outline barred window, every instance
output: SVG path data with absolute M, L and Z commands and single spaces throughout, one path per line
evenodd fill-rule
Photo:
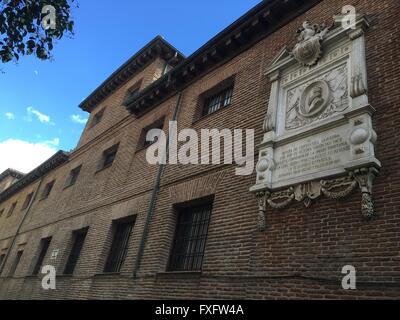
M 14 202 L 11 206 L 8 212 L 7 217 L 10 217 L 13 213 L 17 204 L 17 202 Z
M 79 175 L 80 171 L 82 166 L 80 166 L 76 168 L 72 170 L 71 170 L 70 174 L 66 182 L 65 188 L 68 187 L 69 187 L 75 184 Z
M 38 275 L 39 272 L 41 268 L 46 255 L 52 239 L 53 238 L 49 237 L 41 240 L 40 245 L 40 249 L 39 254 L 37 257 L 33 270 L 32 275 Z
M 120 144 L 117 144 L 103 152 L 102 160 L 99 167 L 99 170 L 106 168 L 112 165 L 116 157 L 118 151 L 119 145 Z
M 211 204 L 182 209 L 178 214 L 177 224 L 173 246 L 170 257 L 168 271 L 200 271 L 202 267 L 204 252 L 212 208 Z
M 201 115 L 205 116 L 213 113 L 224 107 L 225 107 L 231 104 L 233 93 L 233 85 L 231 85 L 223 90 L 205 99 L 204 104 L 203 110 L 203 114 Z
M 14 276 L 14 275 L 16 271 L 22 256 L 23 252 L 21 249 L 20 251 L 18 251 L 12 266 L 10 270 L 10 275 L 11 277 Z
M 128 243 L 135 221 L 136 220 L 132 217 L 124 219 L 113 222 L 113 240 L 104 269 L 104 273 L 116 273 L 120 271 L 122 266 L 124 262 L 128 247 Z
M 88 230 L 88 228 L 87 228 L 73 232 L 73 244 L 65 267 L 64 274 L 68 275 L 72 275 L 79 259 L 87 234 Z
M 33 194 L 35 193 L 32 193 L 28 194 L 25 200 L 21 209 L 22 210 L 28 209 L 27 208 L 29 205 L 33 197 Z
M 48 183 L 47 183 L 43 191 L 42 198 L 43 199 L 44 199 L 48 198 L 50 194 L 55 183 L 55 180 L 52 181 Z

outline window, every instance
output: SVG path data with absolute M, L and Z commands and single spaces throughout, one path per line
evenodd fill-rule
M 129 218 L 113 222 L 113 241 L 109 253 L 105 266 L 104 271 L 106 273 L 114 273 L 119 272 L 124 262 L 127 251 L 130 235 L 136 220 L 132 217 Z
M 22 256 L 23 252 L 21 249 L 20 251 L 18 251 L 12 266 L 10 271 L 10 275 L 11 277 L 14 276 L 14 275 L 16 271 Z
M 212 204 L 208 204 L 179 210 L 178 215 L 177 224 L 173 246 L 170 257 L 168 271 L 200 271 L 202 267 L 203 258 L 208 229 L 212 208 Z
M 70 174 L 66 182 L 65 188 L 69 187 L 75 184 L 79 175 L 80 171 L 82 166 L 80 166 L 76 168 L 72 170 L 71 170 Z
M 42 266 L 44 259 L 46 255 L 51 242 L 52 237 L 48 237 L 41 240 L 40 247 L 39 255 L 38 256 L 35 265 L 33 269 L 32 275 L 37 275 L 39 272 Z
M 55 183 L 55 180 L 54 180 L 50 182 L 46 184 L 46 185 L 43 191 L 42 198 L 43 199 L 47 199 L 50 194 Z
M 1 211 L 0 209 L 0 218 L 2 216 L 5 210 L 6 209 L 2 209 Z
M 11 206 L 8 212 L 7 217 L 10 217 L 13 213 L 17 204 L 17 202 L 14 202 Z
M 119 145 L 120 144 L 117 144 L 103 152 L 103 154 L 101 162 L 99 166 L 99 170 L 103 169 L 112 165 L 116 157 L 118 151 Z
M 204 102 L 203 113 L 202 115 L 205 116 L 213 113 L 224 107 L 225 107 L 231 104 L 233 93 L 233 85 L 230 86 L 209 97 L 205 98 Z
M 92 128 L 93 127 L 100 123 L 103 117 L 105 109 L 103 109 L 99 111 L 94 115 L 92 120 L 91 123 L 90 127 Z
M 74 232 L 73 237 L 73 244 L 71 250 L 64 272 L 64 274 L 68 275 L 72 275 L 74 272 L 74 270 L 79 259 L 80 254 L 84 244 L 86 236 L 87 236 L 88 228 L 84 228 L 86 229 L 79 230 Z
M 0 269 L 1 267 L 6 255 L 5 254 L 1 254 L 0 257 Z
M 33 197 L 33 193 L 29 193 L 31 194 L 28 194 L 25 200 L 21 209 L 22 210 L 28 209 L 27 208 L 29 205 Z
M 147 141 L 147 135 L 151 130 L 156 129 L 162 130 L 164 126 L 165 118 L 166 117 L 164 117 L 149 125 L 151 126 L 148 126 L 143 129 L 140 137 L 138 147 L 139 145 L 138 150 L 141 150 L 146 148 L 153 144 L 153 143 L 157 141 L 158 140 L 152 141 Z

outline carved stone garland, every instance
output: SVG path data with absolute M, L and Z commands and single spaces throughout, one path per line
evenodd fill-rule
M 372 189 L 373 181 L 378 174 L 378 170 L 374 168 L 362 168 L 349 173 L 348 176 L 330 180 L 322 180 L 319 182 L 309 182 L 277 192 L 272 193 L 268 191 L 259 192 L 256 194 L 259 205 L 259 230 L 263 232 L 266 228 L 266 217 L 267 205 L 274 209 L 280 210 L 285 208 L 292 204 L 295 200 L 304 203 L 305 207 L 310 207 L 313 200 L 323 195 L 330 199 L 337 200 L 347 197 L 359 186 L 362 196 L 361 208 L 363 216 L 367 219 L 372 219 L 375 215 L 372 197 Z

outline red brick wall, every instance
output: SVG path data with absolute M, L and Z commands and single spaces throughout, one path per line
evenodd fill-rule
M 133 271 L 157 169 L 145 163 L 145 150 L 136 152 L 141 129 L 165 115 L 171 120 L 177 97 L 173 97 L 139 119 L 127 115 L 121 104 L 127 85 L 102 103 L 112 108 L 113 116 L 107 119 L 97 133 L 84 132 L 78 149 L 73 153 L 71 161 L 46 176 L 43 182 L 58 179 L 49 200 L 34 203 L 17 242 L 25 251 L 15 277 L 0 277 L 0 298 L 105 298 L 128 299 L 163 298 L 319 298 L 400 298 L 400 179 L 398 153 L 400 110 L 398 85 L 400 72 L 397 59 L 400 45 L 398 0 L 365 1 L 325 0 L 305 14 L 224 65 L 201 78 L 183 91 L 182 107 L 178 118 L 179 128 L 255 128 L 257 142 L 261 141 L 262 123 L 268 104 L 270 85 L 263 72 L 284 45 L 294 45 L 296 30 L 306 18 L 314 22 L 329 21 L 344 5 L 351 4 L 372 19 L 371 27 L 366 34 L 368 78 L 370 103 L 377 110 L 373 118 L 378 137 L 377 157 L 382 163 L 382 170 L 374 185 L 374 200 L 377 216 L 373 221 L 363 220 L 360 210 L 360 195 L 357 191 L 345 200 L 337 201 L 321 198 L 307 210 L 300 203 L 281 211 L 267 210 L 267 228 L 263 233 L 257 230 L 257 201 L 248 191 L 255 181 L 255 175 L 244 177 L 235 176 L 235 166 L 191 166 L 171 165 L 166 168 L 137 278 L 133 278 Z M 203 266 L 202 274 L 165 274 L 176 222 L 175 204 L 207 196 L 215 195 Z M 60 248 L 60 257 L 52 262 L 48 253 L 45 263 L 55 264 L 61 273 L 68 253 L 72 231 L 87 226 L 91 226 L 74 277 L 57 277 L 57 291 L 43 292 L 39 278 L 27 276 L 41 238 L 52 234 L 53 238 L 49 251 Z M 128 253 L 120 275 L 101 275 L 110 241 L 111 220 L 130 215 L 138 215 L 130 241 Z M 235 73 L 235 94 L 231 106 L 193 123 L 199 94 Z M 121 142 L 116 160 L 111 168 L 95 173 L 102 151 L 116 142 Z M 357 268 L 357 291 L 344 291 L 341 287 L 341 268 L 349 263 Z M 18 213 L 13 219 L 0 218 L 0 251 L 16 228 Z M 81 174 L 76 185 L 63 191 L 63 185 L 70 169 L 83 162 Z M 25 196 L 36 186 L 30 186 L 0 205 L 7 207 L 16 199 L 21 206 Z M 14 246 L 6 271 L 18 250 Z M 153 71 L 146 69 L 143 74 L 152 75 Z M 144 75 L 137 75 L 131 84 Z

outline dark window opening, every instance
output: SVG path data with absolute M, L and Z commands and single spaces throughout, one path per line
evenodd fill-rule
M 154 141 L 149 141 L 147 140 L 147 136 L 150 131 L 154 129 L 162 130 L 164 126 L 165 118 L 166 117 L 163 117 L 155 122 L 149 126 L 145 127 L 142 131 L 139 141 L 139 145 L 138 150 L 140 150 L 144 149 L 148 147 L 154 143 L 157 142 L 158 138 L 153 140 Z
M 6 209 L 2 209 L 1 211 L 0 209 L 0 218 L 2 216 L 5 210 Z
M 5 258 L 5 254 L 1 254 L 0 257 L 0 269 Z
M 127 90 L 127 93 L 124 100 L 124 104 L 126 104 L 130 102 L 134 99 L 139 95 L 142 82 L 142 80 L 140 80 L 132 86 Z
M 38 275 L 39 272 L 41 268 L 46 255 L 52 239 L 53 238 L 49 237 L 41 240 L 40 245 L 40 249 L 39 254 L 36 261 L 35 265 L 33 269 L 32 275 Z
M 201 271 L 206 241 L 212 208 L 212 204 L 208 204 L 186 208 L 179 209 L 177 220 L 177 225 L 169 262 L 168 271 Z
M 17 204 L 17 202 L 14 202 L 11 206 L 8 212 L 7 217 L 10 217 L 13 213 Z
M 25 200 L 21 209 L 22 210 L 28 209 L 27 208 L 29 205 L 33 197 L 33 193 L 29 193 L 31 194 L 28 194 Z
M 12 266 L 10 271 L 10 275 L 11 277 L 14 276 L 20 261 L 22 256 L 23 252 L 21 249 L 20 251 L 18 251 Z
M 105 109 L 103 109 L 99 111 L 94 115 L 92 120 L 91 123 L 90 127 L 92 128 L 93 127 L 100 123 L 103 117 Z
M 122 266 L 124 262 L 128 247 L 129 238 L 133 228 L 135 221 L 135 219 L 131 217 L 131 218 L 121 220 L 113 222 L 113 240 L 105 266 L 104 271 L 106 273 L 115 273 L 120 272 Z
M 70 174 L 66 182 L 66 183 L 65 187 L 69 187 L 75 184 L 77 180 L 82 166 L 80 166 L 76 168 L 72 170 L 71 170 Z
M 42 199 L 44 199 L 48 198 L 50 194 L 55 183 L 55 180 L 52 181 L 48 183 L 47 183 L 45 187 L 42 195 Z
M 103 152 L 102 160 L 100 166 L 99 165 L 99 170 L 108 167 L 112 165 L 116 157 L 118 151 L 119 145 L 120 144 L 117 144 Z
M 86 237 L 87 236 L 88 228 L 84 228 L 86 229 L 79 230 L 74 232 L 73 237 L 73 243 L 70 254 L 67 261 L 64 272 L 64 274 L 68 275 L 72 275 L 73 274 L 81 253 Z

